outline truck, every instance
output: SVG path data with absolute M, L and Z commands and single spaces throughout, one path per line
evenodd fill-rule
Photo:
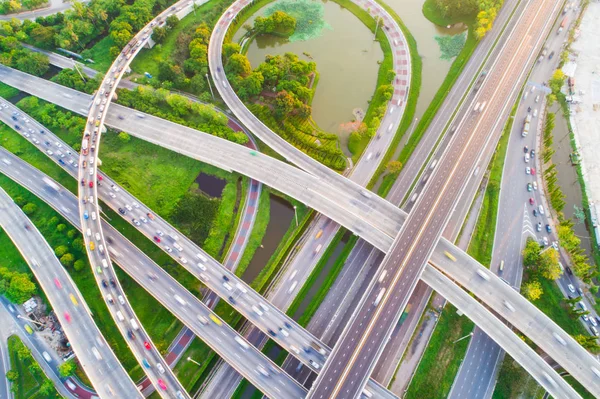
M 399 320 L 398 325 L 399 326 L 405 321 L 408 316 L 412 306 L 412 304 L 408 304 L 405 308 Z
M 378 306 L 382 299 L 385 293 L 386 289 L 387 288 L 381 288 L 381 289 L 378 294 L 376 298 L 373 303 L 373 306 Z
M 560 25 L 557 31 L 557 34 L 560 34 L 566 26 L 568 20 L 568 16 L 565 16 L 562 20 Z
M 88 140 L 89 139 L 85 138 L 82 143 L 82 147 L 81 147 L 83 155 L 85 155 L 87 156 L 89 152 L 88 144 Z
M 531 114 L 528 114 L 525 119 L 524 121 L 522 133 L 522 137 L 526 137 L 528 135 L 531 119 Z

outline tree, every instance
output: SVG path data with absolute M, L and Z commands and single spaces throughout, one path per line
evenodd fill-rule
M 66 267 L 70 267 L 73 266 L 75 259 L 73 255 L 69 253 L 65 253 L 60 259 L 61 264 Z
M 223 45 L 223 53 L 227 59 L 231 57 L 233 54 L 240 53 L 241 51 L 241 47 L 238 43 L 232 42 L 228 42 Z
M 564 83 L 565 77 L 564 73 L 559 69 L 557 69 L 553 74 L 551 79 L 549 81 L 549 87 L 552 89 L 553 93 L 559 93 Z
M 595 336 L 590 336 L 579 334 L 572 337 L 582 346 L 589 351 L 595 354 L 599 353 L 600 351 L 600 347 L 597 342 L 597 340 Z
M 166 38 L 167 34 L 167 32 L 166 28 L 163 28 L 158 26 L 156 27 L 155 27 L 153 31 L 152 38 L 157 44 L 163 43 Z
M 126 143 L 130 142 L 131 138 L 130 135 L 125 132 L 120 132 L 118 135 L 118 137 L 122 143 Z
M 539 254 L 541 249 L 540 245 L 534 239 L 528 238 L 526 244 L 526 245 L 522 252 L 523 258 L 523 263 L 525 267 L 530 268 L 534 267 L 538 264 L 540 256 Z
M 66 377 L 72 376 L 74 374 L 76 370 L 76 365 L 72 358 L 71 360 L 65 362 L 61 364 L 58 368 L 59 373 L 61 377 L 65 378 Z
M 244 77 L 248 76 L 251 72 L 251 66 L 249 61 L 246 56 L 242 54 L 236 53 L 231 56 L 228 60 L 225 68 L 227 72 L 239 76 Z
M 40 25 L 31 30 L 30 37 L 36 47 L 47 49 L 51 49 L 54 45 L 55 35 L 56 33 L 53 27 L 49 26 L 44 26 Z
M 84 260 L 81 259 L 79 259 L 75 261 L 73 266 L 76 271 L 80 271 L 84 269 L 86 265 Z
M 49 60 L 47 56 L 43 54 L 35 53 L 28 50 L 25 52 L 21 53 L 21 55 L 16 61 L 14 67 L 19 70 L 37 76 L 41 76 L 47 72 L 49 68 Z
M 14 383 L 15 382 L 18 380 L 19 376 L 18 372 L 14 370 L 10 370 L 6 373 L 6 377 L 9 381 Z
M 538 269 L 542 276 L 550 280 L 556 280 L 562 275 L 562 271 L 559 265 L 559 255 L 557 251 L 553 249 L 550 249 L 545 251 L 540 255 L 539 260 L 539 264 Z
M 392 160 L 393 161 L 389 161 L 386 167 L 387 172 L 392 175 L 398 175 L 400 172 L 402 168 L 402 164 L 400 161 Z
M 179 20 L 179 18 L 175 15 L 170 15 L 166 20 L 166 26 L 167 26 L 169 30 L 173 28 L 178 24 Z
M 19 304 L 23 303 L 27 300 L 34 294 L 36 290 L 36 286 L 30 279 L 28 275 L 24 273 L 16 273 L 12 278 L 6 292 L 6 296 L 13 302 Z
M 46 396 L 49 396 L 53 394 L 55 390 L 54 385 L 50 379 L 46 378 L 45 378 L 39 389 L 39 393 Z
M 539 281 L 531 281 L 523 285 L 523 291 L 524 295 L 531 301 L 534 301 L 538 299 L 542 296 L 543 292 L 543 290 Z
M 71 245 L 73 249 L 73 250 L 81 252 L 85 251 L 85 245 L 84 240 L 80 237 L 74 239 Z M 58 256 L 61 256 L 68 251 L 68 247 L 66 251 L 60 255 L 56 255 Z
M 58 232 L 62 232 L 68 227 L 64 224 L 60 224 L 56 226 L 56 231 Z
M 65 245 L 61 245 L 57 247 L 56 247 L 54 251 L 56 256 L 59 257 L 63 256 L 65 254 L 69 251 L 69 247 Z
M 37 205 L 36 205 L 32 203 L 26 203 L 28 204 L 24 205 L 22 209 L 23 211 L 26 215 L 30 215 L 34 213 L 37 209 Z

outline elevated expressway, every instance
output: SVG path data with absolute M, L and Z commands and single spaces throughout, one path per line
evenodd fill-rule
M 274 372 L 275 368 L 269 361 L 264 365 L 264 356 L 251 346 L 247 349 L 242 349 L 234 340 L 236 333 L 225 324 L 220 329 L 212 323 L 204 325 L 196 320 L 197 315 L 207 317 L 210 311 L 171 277 L 122 236 L 107 223 L 103 222 L 104 228 L 111 240 L 116 262 L 141 285 L 218 353 L 222 355 L 224 346 L 228 355 L 225 359 L 235 365 L 240 372 L 260 389 L 261 381 L 254 365 L 259 364 Z M 499 341 L 509 354 L 520 360 L 525 353 L 528 359 L 523 365 L 529 370 L 536 366 L 532 373 L 541 383 L 554 381 L 559 386 L 568 385 L 536 354 L 514 333 L 496 328 L 497 324 L 505 326 L 456 285 L 448 281 L 442 287 L 434 286 L 478 324 L 484 322 L 501 332 Z M 66 190 L 49 190 L 45 183 L 43 174 L 17 157 L 0 148 L 0 171 L 19 183 L 52 206 L 79 229 L 76 209 L 77 205 L 76 198 Z M 510 299 L 514 306 L 520 308 L 522 302 L 527 302 L 497 277 L 488 272 L 490 280 L 485 280 L 476 272 L 481 269 L 477 262 L 471 258 L 466 272 L 462 272 L 464 285 L 470 289 L 490 283 L 498 286 L 484 294 L 489 302 L 497 304 L 501 313 L 505 302 L 504 297 L 516 297 Z M 450 262 L 446 256 L 435 260 L 437 266 L 443 269 L 462 268 L 458 263 Z M 377 397 L 385 397 L 389 394 L 379 385 L 374 384 L 367 389 Z M 286 374 L 274 374 L 281 378 L 280 385 L 294 384 Z M 186 307 L 182 307 L 172 296 L 176 292 L 186 303 Z M 566 333 L 560 333 L 565 341 L 569 341 L 570 348 L 575 349 L 578 345 L 571 345 L 571 340 Z M 440 273 L 429 265 L 425 270 L 435 277 Z M 223 334 L 222 341 L 217 335 L 217 342 L 215 346 L 215 329 Z M 560 347 L 560 342 L 549 340 L 549 344 Z M 534 315 L 537 309 L 530 304 Z M 254 372 L 245 372 L 244 366 Z M 10 167 L 6 164 L 5 159 L 10 160 Z M 527 318 L 522 318 L 523 322 L 527 324 Z M 470 309 L 478 309 L 473 314 Z M 575 397 L 570 395 L 560 397 Z M 250 359 L 243 358 L 250 355 Z
M 306 396 L 306 390 L 283 372 L 263 354 L 250 345 L 245 348 L 234 339 L 240 336 L 226 323 L 221 320 L 205 305 L 109 224 L 102 219 L 103 228 L 110 240 L 109 249 L 116 263 L 139 284 L 158 300 L 163 306 L 169 310 L 220 356 L 230 363 L 236 366 L 236 370 L 260 389 L 271 397 L 300 398 Z M 77 209 L 78 204 L 76 197 L 64 188 L 53 189 L 44 182 L 44 174 L 0 147 L 0 171 L 45 201 L 77 228 L 81 230 Z M 236 293 L 237 302 L 248 306 L 242 293 Z M 259 366 L 270 375 L 266 376 L 258 371 Z
M 201 160 L 218 165 L 229 171 L 236 168 L 245 169 L 246 174 L 253 173 L 252 166 L 256 163 L 262 171 L 277 171 L 278 176 L 284 175 L 289 168 L 291 175 L 282 180 L 299 179 L 304 173 L 283 163 L 262 155 L 256 157 L 248 154 L 248 150 L 243 147 L 206 135 L 199 137 L 200 132 L 147 115 L 142 118 L 136 116 L 137 112 L 117 105 L 113 106 L 120 116 L 124 116 L 124 120 L 109 115 L 111 124 L 118 129 L 128 131 L 139 137 Z M 79 105 L 87 103 L 72 96 L 82 94 L 56 85 L 49 92 L 43 79 L 34 78 L 36 83 L 23 79 L 7 78 L 5 67 L 0 69 L 0 78 L 6 83 L 17 86 L 49 100 L 72 109 L 77 112 Z M 457 259 L 457 264 L 462 264 L 468 261 L 469 257 L 446 240 L 440 239 L 452 248 L 452 253 Z M 597 363 L 589 354 L 581 356 L 587 370 L 597 367 Z M 511 302 L 519 303 L 527 301 L 514 291 L 510 298 Z M 378 243 L 385 253 L 388 249 L 391 240 L 387 234 L 387 240 Z M 225 155 L 233 152 L 236 156 L 221 159 L 217 162 L 213 158 L 214 154 Z M 319 201 L 306 203 L 320 211 L 322 207 Z M 274 187 L 283 191 L 278 180 L 271 180 L 265 184 L 275 184 Z M 214 148 L 206 144 L 213 141 L 221 143 L 222 147 Z M 183 132 L 167 139 L 165 132 L 172 134 L 179 130 Z M 534 336 L 530 336 L 532 340 L 543 348 L 543 344 Z M 302 194 L 295 190 L 289 194 L 299 198 Z M 515 325 L 513 318 L 519 315 L 509 315 L 508 321 Z M 443 256 L 444 251 L 441 247 L 436 250 L 438 255 Z M 124 121 L 132 121 L 140 123 L 123 124 Z M 403 212 L 396 208 L 399 215 L 404 216 Z M 368 235 L 369 231 L 364 231 L 363 237 Z M 270 308 L 272 312 L 277 312 L 276 308 Z M 561 363 L 560 358 L 554 358 L 557 362 Z M 243 315 L 245 309 L 238 309 Z M 482 301 L 487 301 L 487 297 L 482 297 Z M 207 153 L 199 156 L 205 149 Z M 53 93 L 46 97 L 44 93 Z M 471 289 L 470 285 L 464 288 Z M 281 319 L 281 324 L 286 319 Z M 560 328 L 555 331 L 560 332 Z
M 103 277 L 108 276 L 113 282 L 112 287 L 116 294 L 123 292 L 113 267 L 108 250 L 100 250 L 108 247 L 104 238 L 100 216 L 94 219 L 85 216 L 99 211 L 97 175 L 98 157 L 104 120 L 119 81 L 128 68 L 130 63 L 148 39 L 154 26 L 164 24 L 168 16 L 173 14 L 182 7 L 191 3 L 189 0 L 180 0 L 168 9 L 159 14 L 131 39 L 127 46 L 110 67 L 100 86 L 88 111 L 78 164 L 78 195 L 80 223 L 83 234 L 87 255 L 97 284 L 101 291 L 112 289 L 102 285 Z M 147 355 L 158 367 L 142 367 L 148 378 L 161 397 L 183 399 L 189 396 L 159 353 L 155 345 L 151 344 L 145 348 L 142 339 L 151 343 L 150 338 L 137 318 L 125 296 L 119 296 L 123 299 L 114 303 L 128 314 L 127 321 L 114 310 L 110 312 L 112 317 L 139 364 L 142 364 Z M 140 339 L 135 340 L 132 329 L 139 332 Z
M 43 237 L 22 211 L 0 187 L 0 225 L 13 242 L 27 263 L 50 302 L 63 329 L 86 374 L 96 389 L 101 398 L 119 398 L 125 396 L 129 398 L 142 398 L 141 394 L 120 363 L 99 331 L 75 285 Z M 71 296 L 76 299 L 77 305 L 72 301 Z
M 475 169 L 481 149 L 496 142 L 501 127 L 524 76 L 550 26 L 548 18 L 554 16 L 560 6 L 558 1 L 541 0 L 532 3 L 519 18 L 518 22 L 510 33 L 503 57 L 496 60 L 483 86 L 474 98 L 483 106 L 474 108 L 473 112 L 459 123 L 453 138 L 403 227 L 379 268 L 381 274 L 378 283 L 373 281 L 320 374 L 309 392 L 309 398 L 355 397 L 359 395 L 401 314 L 463 191 L 469 178 Z M 583 380 L 594 379 L 591 367 L 578 376 Z M 596 394 L 600 392 L 600 384 L 594 384 L 588 387 Z

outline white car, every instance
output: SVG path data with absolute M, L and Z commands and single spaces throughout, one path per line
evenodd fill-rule
M 111 198 L 115 199 L 116 197 L 116 196 L 113 192 L 109 192 L 108 194 Z
M 537 183 L 535 180 L 532 184 L 534 190 L 537 190 L 538 188 Z
M 574 286 L 572 284 L 568 284 L 568 289 L 571 293 L 575 293 L 576 292 Z
M 125 207 L 128 211 L 132 211 L 132 207 L 128 204 L 126 204 Z
M 539 213 L 542 215 L 544 215 L 545 211 L 544 213 L 544 209 L 542 205 L 539 205 L 538 208 Z
M 531 170 L 529 166 L 527 166 L 525 172 L 526 170 L 526 174 L 529 175 L 531 174 Z

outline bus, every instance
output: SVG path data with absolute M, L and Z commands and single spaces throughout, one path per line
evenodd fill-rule
M 387 288 L 381 288 L 381 289 L 378 294 L 376 298 L 373 303 L 373 306 L 378 306 L 385 293 L 386 289 Z
M 222 323 L 214 314 L 210 314 L 209 317 L 216 325 L 221 326 L 222 324 Z
M 59 190 L 60 192 L 60 187 L 54 182 L 52 180 L 45 176 L 42 180 L 47 186 L 58 192 Z

